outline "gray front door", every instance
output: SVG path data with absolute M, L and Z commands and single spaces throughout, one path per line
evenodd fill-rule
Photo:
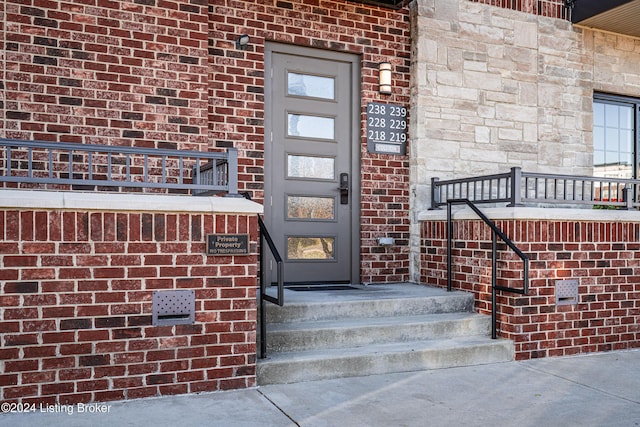
M 266 55 L 265 103 L 266 107 L 265 174 L 265 218 L 274 240 L 285 262 L 285 282 L 292 283 L 359 282 L 359 172 L 356 161 L 359 155 L 359 110 L 356 106 L 358 56 L 268 43 Z

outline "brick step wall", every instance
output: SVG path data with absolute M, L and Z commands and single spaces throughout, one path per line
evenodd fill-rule
M 523 359 L 635 348 L 640 348 L 640 212 L 556 209 L 543 209 L 535 211 L 538 218 L 527 217 L 534 211 L 519 208 L 508 210 L 487 210 L 495 222 L 530 259 L 530 293 L 525 296 L 503 292 L 498 295 L 498 324 L 500 336 L 515 340 L 516 358 Z M 453 287 L 476 293 L 476 308 L 481 312 L 489 313 L 491 309 L 491 231 L 485 224 L 469 215 L 455 219 L 453 253 Z M 446 221 L 436 219 L 436 213 L 421 223 L 422 250 L 421 257 L 421 282 L 446 287 Z M 514 287 L 522 287 L 522 262 L 502 245 L 499 250 L 498 273 L 498 284 Z M 578 298 L 575 304 L 560 305 L 556 294 L 558 281 L 575 280 L 578 284 Z

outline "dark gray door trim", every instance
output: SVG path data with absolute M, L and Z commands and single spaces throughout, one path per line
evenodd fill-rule
M 270 137 L 273 131 L 271 122 L 266 115 L 270 108 L 267 104 L 271 89 L 271 77 L 268 73 L 272 71 L 272 53 L 278 53 L 305 56 L 312 58 L 348 62 L 352 64 L 351 87 L 351 116 L 350 120 L 352 124 L 351 135 L 351 178 L 349 198 L 351 209 L 351 279 L 352 284 L 360 284 L 360 274 L 361 252 L 360 248 L 361 236 L 360 218 L 361 212 L 361 171 L 360 167 L 361 147 L 361 91 L 360 87 L 361 71 L 361 60 L 360 55 L 270 42 L 265 42 L 265 137 L 264 141 L 265 171 L 265 218 L 268 227 L 271 220 L 271 207 L 267 198 L 271 193 L 270 183 L 268 177 L 268 168 L 274 163 L 269 149 Z

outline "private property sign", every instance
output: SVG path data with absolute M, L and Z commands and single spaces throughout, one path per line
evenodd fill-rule
M 249 255 L 249 234 L 209 234 L 207 237 L 207 255 Z

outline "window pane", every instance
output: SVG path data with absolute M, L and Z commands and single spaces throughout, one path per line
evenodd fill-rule
M 309 178 L 333 180 L 335 176 L 334 168 L 335 158 L 302 156 L 298 155 L 288 155 L 287 158 L 287 173 L 288 177 L 299 178 Z
M 614 165 L 619 163 L 619 152 L 615 151 L 607 151 L 605 155 L 605 163 L 608 165 Z
M 619 126 L 619 118 L 618 111 L 619 107 L 615 105 L 607 104 L 605 107 L 605 123 L 606 127 L 611 128 L 609 127 L 618 128 Z
M 604 125 L 604 105 L 603 103 L 595 102 L 593 107 L 594 111 L 594 126 L 598 126 L 603 127 Z
M 635 165 L 637 129 L 635 129 L 635 109 L 637 105 L 633 100 L 609 102 L 602 100 L 594 100 L 594 120 L 593 137 L 594 159 L 594 175 L 603 177 L 620 178 L 633 178 L 635 174 Z M 609 188 L 601 188 L 603 193 L 609 193 Z M 606 197 L 616 198 L 619 196 L 610 194 Z
M 594 130 L 594 150 L 604 150 L 605 148 L 605 135 L 604 128 L 602 127 L 596 127 Z
M 334 93 L 335 83 L 334 78 L 302 74 L 289 72 L 287 76 L 288 95 L 293 95 L 329 99 L 333 100 L 335 97 Z
M 628 153 L 632 153 L 633 151 L 633 135 L 632 131 L 628 130 L 621 130 L 620 133 L 620 150 L 623 152 Z
M 620 129 L 633 129 L 633 107 L 628 107 L 620 106 Z
M 287 210 L 289 219 L 306 219 L 329 220 L 334 219 L 334 197 L 320 197 L 298 196 L 287 196 Z
M 605 143 L 606 150 L 611 151 L 619 151 L 619 132 L 617 128 L 606 128 Z
M 287 237 L 287 253 L 288 259 L 321 260 L 329 260 L 334 259 L 334 237 Z
M 288 114 L 288 135 L 291 136 L 305 137 L 334 140 L 334 119 L 329 117 L 312 116 L 297 114 Z

